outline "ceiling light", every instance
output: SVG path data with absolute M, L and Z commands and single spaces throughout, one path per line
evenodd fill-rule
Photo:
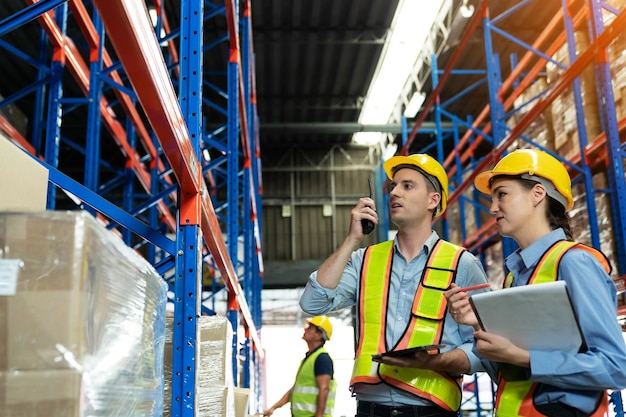
M 384 138 L 384 134 L 380 132 L 358 132 L 353 135 L 352 142 L 357 145 L 366 146 L 374 146 L 380 144 Z
M 399 96 L 400 97 L 426 39 L 439 13 L 444 0 L 417 1 L 413 0 L 400 0 L 398 5 L 381 55 L 362 108 L 358 121 L 362 124 L 385 124 L 389 123 Z M 355 134 L 352 141 L 356 140 L 357 134 Z
M 408 118 L 413 118 L 416 116 L 425 100 L 426 96 L 423 92 L 419 91 L 414 93 L 405 109 L 403 115 Z

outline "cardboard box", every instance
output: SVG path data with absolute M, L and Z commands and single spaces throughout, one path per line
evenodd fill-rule
M 71 370 L 57 370 L 53 371 L 26 371 L 0 372 L 0 414 L 4 417 L 76 417 L 81 416 L 82 376 L 79 372 Z
M 235 414 L 236 417 L 246 417 L 248 414 L 249 401 L 249 397 L 250 389 L 248 388 L 244 388 L 234 387 Z
M 48 170 L 34 160 L 6 138 L 0 134 L 0 211 L 41 211 L 46 209 L 48 178 Z
M 98 374 L 67 369 L 56 370 L 10 371 L 0 372 L 0 417 L 85 417 L 108 416 L 140 417 L 161 415 L 162 407 L 159 401 L 161 385 L 157 384 L 128 385 L 123 379 L 130 377 L 111 369 L 100 372 Z
M 161 360 L 165 321 L 166 284 L 147 262 L 85 212 L 42 212 L 38 213 L 0 213 L 0 247 L 3 251 L 0 263 L 0 289 L 0 370 L 28 370 L 83 369 L 93 361 L 106 359 L 111 367 L 119 365 L 130 371 L 134 367 L 141 369 L 142 354 L 160 345 L 159 360 Z M 124 340 L 124 345 L 117 345 L 119 339 Z

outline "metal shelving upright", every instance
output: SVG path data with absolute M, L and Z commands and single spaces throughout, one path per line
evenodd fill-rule
M 237 386 L 248 387 L 260 399 L 263 350 L 259 334 L 261 318 L 261 181 L 257 129 L 250 1 L 198 2 L 180 1 L 180 28 L 171 31 L 162 0 L 151 2 L 158 17 L 153 25 L 143 2 L 124 0 L 95 0 L 90 8 L 78 0 L 27 0 L 15 13 L 0 20 L 0 47 L 35 68 L 30 84 L 21 86 L 0 102 L 0 108 L 31 97 L 31 129 L 28 140 L 10 122 L 0 116 L 0 131 L 49 170 L 49 209 L 57 209 L 58 193 L 70 195 L 77 207 L 91 211 L 150 261 L 170 285 L 174 310 L 172 416 L 193 416 L 197 315 L 212 314 L 217 294 L 225 292 L 227 316 L 233 328 L 233 378 Z M 63 151 L 69 149 L 80 155 L 85 170 L 81 179 L 64 171 Z M 225 59 L 209 71 L 203 67 L 204 51 L 226 45 Z M 78 133 L 61 128 L 72 113 L 80 112 L 86 116 L 85 131 Z M 15 34 L 38 38 L 35 55 L 8 38 Z M 120 152 L 121 168 L 101 153 L 108 139 Z M 208 119 L 208 107 L 224 117 Z M 208 25 L 215 29 L 210 38 L 202 29 Z M 225 99 L 220 103 L 208 95 L 212 92 Z M 213 278 L 207 286 L 204 270 Z

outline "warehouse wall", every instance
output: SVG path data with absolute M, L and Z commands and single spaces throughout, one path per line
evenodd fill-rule
M 348 232 L 351 210 L 360 198 L 369 194 L 368 178 L 375 188 L 375 171 L 378 167 L 379 156 L 373 150 L 359 147 L 349 148 L 336 146 L 330 149 L 317 152 L 303 152 L 297 148 L 289 149 L 272 164 L 263 166 L 263 253 L 266 270 L 264 277 L 265 285 L 272 285 L 272 281 L 286 279 L 279 277 L 286 272 L 277 270 L 287 264 L 291 271 L 298 268 L 298 263 L 314 260 L 313 266 L 330 255 Z M 310 271 L 296 274 L 295 281 L 302 283 Z M 364 245 L 376 242 L 374 233 L 363 241 Z M 382 191 L 374 190 L 375 194 L 382 196 Z

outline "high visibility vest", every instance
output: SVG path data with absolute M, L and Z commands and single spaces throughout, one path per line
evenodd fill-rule
M 538 384 L 527 380 L 506 382 L 499 374 L 498 379 L 498 387 L 496 397 L 496 417 L 546 417 L 539 411 L 534 406 L 533 397 Z M 586 250 L 594 256 L 601 264 L 609 275 L 611 271 L 611 267 L 607 258 L 598 250 L 579 243 L 568 241 L 558 241 L 546 251 L 538 263 L 529 281 L 528 285 L 556 281 L 558 276 L 558 269 L 561 258 L 569 249 L 576 248 Z M 605 392 L 596 410 L 590 417 L 601 417 L 608 416 L 608 393 Z M 513 274 L 509 272 L 504 283 L 504 288 L 512 286 L 514 278 Z
M 322 347 L 312 353 L 302 361 L 298 371 L 290 399 L 292 416 L 297 417 L 310 417 L 314 415 L 317 409 L 317 400 L 319 392 L 314 369 L 317 357 L 322 353 L 328 352 Z M 330 388 L 323 416 L 332 417 L 334 407 L 336 391 L 336 381 L 331 379 L 330 384 Z
M 365 251 L 360 280 L 357 312 L 359 335 L 350 387 L 357 383 L 376 384 L 383 382 L 428 400 L 446 410 L 457 411 L 460 407 L 462 395 L 461 387 L 462 378 L 452 376 L 446 373 L 429 370 L 386 365 L 372 361 L 372 354 L 387 352 L 385 339 L 388 297 L 393 255 L 393 240 L 370 246 Z M 410 320 L 402 338 L 392 350 L 404 349 L 409 347 L 440 343 L 442 335 L 443 322 L 447 309 L 447 303 L 443 294 L 455 279 L 460 257 L 465 249 L 440 239 L 433 248 L 427 261 L 414 298 Z

